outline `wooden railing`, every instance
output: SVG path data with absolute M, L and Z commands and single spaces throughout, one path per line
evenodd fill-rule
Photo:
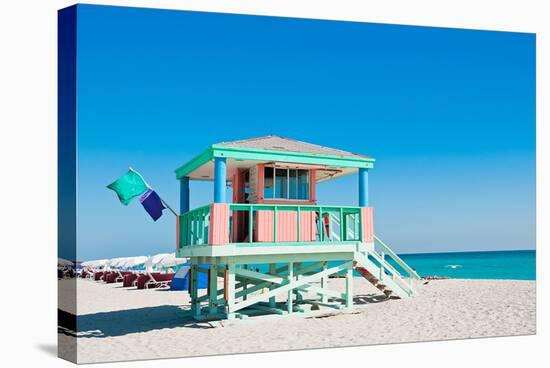
M 381 241 L 378 237 L 374 236 L 375 249 L 378 254 L 380 254 L 383 261 L 386 263 L 385 256 L 389 256 L 394 262 L 408 274 L 410 278 L 420 280 L 420 277 L 414 269 L 413 269 L 402 260 L 391 248 Z
M 179 216 L 178 231 L 179 247 L 195 245 L 209 244 L 210 218 L 210 205 L 206 205 L 192 210 Z
M 230 204 L 229 209 L 234 216 L 238 213 L 247 212 L 247 241 L 234 241 L 238 243 L 273 243 L 290 242 L 305 243 L 310 242 L 361 241 L 361 208 L 357 207 L 329 206 L 299 205 L 252 204 Z M 330 220 L 331 215 L 343 220 L 344 225 L 335 227 L 335 223 Z M 345 231 L 347 225 L 351 223 L 352 231 Z M 234 227 L 230 231 L 230 239 L 234 239 L 233 235 Z M 236 222 L 232 221 L 232 226 Z
M 195 209 L 184 214 L 179 217 L 178 230 L 179 247 L 210 244 L 211 245 L 222 245 L 230 243 L 264 245 L 286 243 L 316 243 L 373 241 L 367 238 L 372 232 L 372 218 L 365 220 L 365 208 L 358 207 L 281 204 L 230 204 L 216 203 Z

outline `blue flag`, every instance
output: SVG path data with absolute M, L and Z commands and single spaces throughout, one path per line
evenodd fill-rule
M 149 189 L 139 198 L 140 202 L 151 217 L 156 222 L 162 215 L 162 211 L 166 208 L 162 202 L 162 201 L 158 195 L 153 189 Z

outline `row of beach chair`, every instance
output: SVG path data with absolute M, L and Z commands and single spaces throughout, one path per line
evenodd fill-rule
M 80 277 L 95 281 L 107 283 L 108 284 L 121 282 L 123 287 L 135 287 L 138 289 L 169 288 L 171 284 L 175 274 L 173 273 L 148 272 L 132 271 L 120 271 L 116 270 L 112 271 L 98 271 L 96 272 L 85 270 L 81 273 Z

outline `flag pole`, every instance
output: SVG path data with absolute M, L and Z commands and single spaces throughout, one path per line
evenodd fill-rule
M 174 216 L 178 217 L 178 214 L 174 211 L 170 205 L 159 196 L 160 199 L 164 206 L 170 210 L 174 215 Z M 157 194 L 158 196 L 158 193 Z
M 164 206 L 170 210 L 173 214 L 174 216 L 178 217 L 178 215 L 168 203 L 163 199 L 159 196 L 159 198 Z M 134 172 L 142 179 L 145 184 L 149 189 L 153 190 L 153 189 L 145 180 L 142 175 L 131 167 L 128 169 Z M 158 191 L 157 194 L 158 196 Z

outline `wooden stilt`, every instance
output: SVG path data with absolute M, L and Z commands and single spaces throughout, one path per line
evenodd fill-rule
M 209 314 L 217 314 L 217 279 L 218 275 L 217 274 L 218 270 L 216 269 L 219 267 L 215 264 L 210 264 L 209 279 Z
M 269 266 L 269 273 L 273 275 L 277 274 L 276 273 L 276 264 L 272 263 Z M 275 296 L 274 296 L 269 299 L 269 304 L 270 308 L 275 308 L 276 304 L 276 300 Z M 275 287 L 271 285 L 270 290 L 271 290 Z
M 287 297 L 288 297 L 287 304 L 287 311 L 290 315 L 293 311 L 293 293 L 292 289 L 289 289 Z M 288 283 L 292 283 L 293 279 L 293 269 L 294 267 L 293 262 L 289 262 L 288 267 Z
M 190 291 L 191 301 L 191 306 L 192 312 L 195 318 L 199 318 L 201 314 L 200 304 L 198 300 L 198 265 L 192 263 L 190 271 L 191 273 L 190 277 L 191 281 L 191 287 Z
M 227 318 L 232 320 L 235 316 L 235 313 L 231 312 L 232 307 L 235 303 L 235 296 L 236 292 L 235 287 L 235 264 L 228 264 L 226 267 L 226 277 L 227 299 L 226 298 Z
M 328 285 L 328 276 L 323 276 L 321 279 L 321 289 L 326 290 Z M 321 302 L 323 303 L 327 303 L 328 297 L 327 299 L 327 294 L 322 294 L 321 298 Z M 328 262 L 323 262 L 322 269 L 324 271 L 326 271 L 328 266 Z
M 296 280 L 300 279 L 302 272 L 302 263 L 297 261 L 295 270 L 296 276 Z M 304 299 L 303 298 L 301 293 L 299 290 L 295 290 L 296 300 L 296 301 L 300 301 Z
M 354 263 L 350 262 L 347 268 L 346 277 L 346 295 L 345 304 L 346 308 L 351 308 L 353 304 L 353 264 Z

